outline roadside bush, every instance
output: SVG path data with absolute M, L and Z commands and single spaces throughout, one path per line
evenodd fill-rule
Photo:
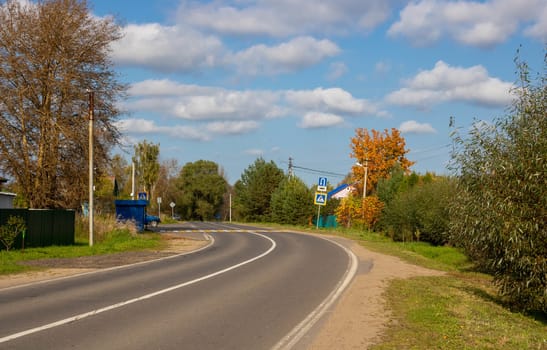
M 8 252 L 15 241 L 16 237 L 20 234 L 24 233 L 26 229 L 26 224 L 24 219 L 18 216 L 10 216 L 8 219 L 6 224 L 0 227 L 0 240 L 5 247 Z
M 509 115 L 505 118 L 497 119 L 493 125 L 476 124 L 467 139 L 455 136 L 457 148 L 453 157 L 455 171 L 459 171 L 459 178 L 457 196 L 451 205 L 451 233 L 454 240 L 481 268 L 492 272 L 501 294 L 507 297 L 513 306 L 522 310 L 541 310 L 547 313 L 547 212 L 547 115 L 547 55 L 545 55 L 544 76 L 534 86 L 530 81 L 527 65 L 518 62 L 522 86 L 515 91 L 518 96 Z
M 449 243 L 449 204 L 454 191 L 455 186 L 454 181 L 446 177 L 435 177 L 429 181 L 423 182 L 410 188 L 409 190 L 398 193 L 395 198 L 388 202 L 381 215 L 380 225 L 394 241 L 405 241 L 414 240 L 428 242 L 435 245 L 443 245 Z

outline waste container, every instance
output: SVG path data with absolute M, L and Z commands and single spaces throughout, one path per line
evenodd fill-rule
M 140 232 L 144 231 L 145 225 L 146 206 L 148 205 L 148 200 L 116 200 L 115 203 L 116 213 L 116 217 L 118 221 L 124 221 L 131 220 L 135 222 L 138 231 Z

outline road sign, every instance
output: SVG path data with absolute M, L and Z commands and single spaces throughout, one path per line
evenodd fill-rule
M 173 208 L 177 205 L 173 202 L 172 202 L 169 204 L 171 208 Z
M 157 197 L 157 203 L 160 204 L 162 203 L 162 198 L 161 197 Z
M 314 203 L 316 205 L 322 205 L 322 206 L 326 205 L 327 201 L 327 194 L 325 193 L 316 192 L 315 194 Z
M 320 192 L 325 192 L 327 191 L 327 187 L 325 186 L 317 186 L 317 191 Z
M 326 187 L 327 185 L 327 181 L 329 180 L 325 177 L 319 177 L 318 185 L 321 186 L 322 186 Z
M 138 199 L 141 200 L 145 200 L 147 199 L 147 195 L 146 192 L 139 192 L 138 195 Z

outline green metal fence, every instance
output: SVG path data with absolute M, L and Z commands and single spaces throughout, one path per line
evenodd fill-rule
M 0 209 L 0 225 L 4 225 L 10 216 L 18 216 L 24 219 L 27 227 L 24 243 L 24 247 L 41 247 L 55 245 L 72 245 L 75 241 L 75 210 L 37 209 Z M 23 237 L 19 234 L 12 248 L 19 249 L 23 246 Z

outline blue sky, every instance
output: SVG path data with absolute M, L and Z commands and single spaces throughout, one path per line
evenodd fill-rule
M 449 118 L 454 115 L 456 125 L 466 129 L 476 120 L 489 121 L 504 114 L 511 101 L 510 90 L 516 80 L 514 58 L 521 44 L 521 57 L 537 70 L 542 70 L 547 38 L 547 0 L 518 0 L 465 1 L 429 0 L 404 1 L 392 0 L 245 0 L 190 1 L 180 0 L 130 1 L 90 0 L 89 4 L 96 16 L 115 16 L 123 28 L 124 38 L 113 46 L 113 61 L 122 81 L 129 84 L 129 98 L 121 105 L 128 112 L 118 123 L 127 145 L 146 140 L 160 144 L 161 160 L 176 159 L 180 165 L 202 159 L 214 161 L 223 167 L 231 185 L 240 178 L 242 172 L 260 156 L 286 170 L 290 156 L 296 166 L 347 175 L 354 163 L 349 145 L 356 128 L 379 129 L 399 128 L 406 140 L 409 159 L 417 162 L 412 169 L 422 173 L 428 171 L 445 174 L 450 151 Z M 295 173 L 309 184 L 316 183 L 318 174 L 297 168 Z M 328 174 L 329 182 L 336 184 L 343 178 Z

